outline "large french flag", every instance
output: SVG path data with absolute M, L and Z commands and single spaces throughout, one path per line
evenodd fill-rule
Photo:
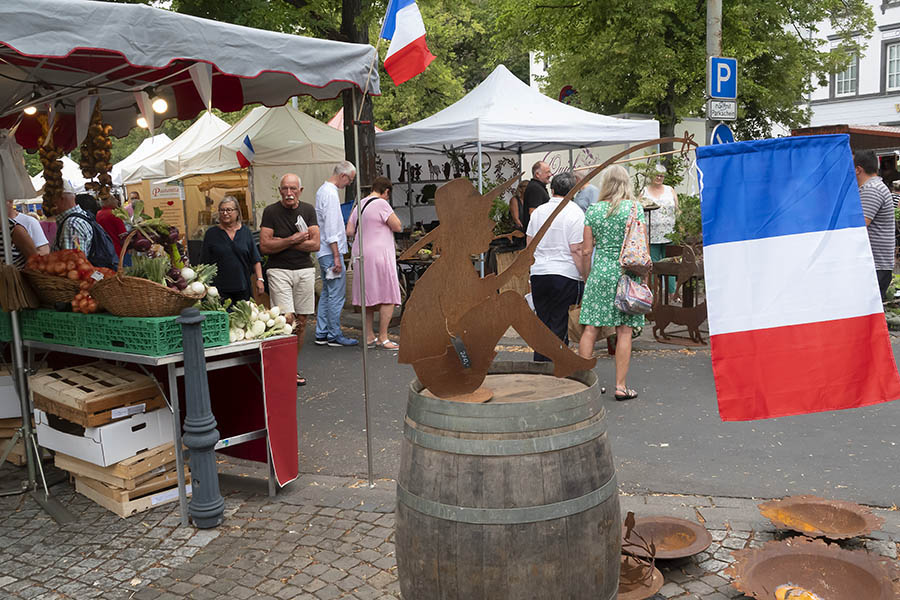
M 758 419 L 859 407 L 900 398 L 900 381 L 887 330 L 847 134 L 782 138 L 702 147 L 696 150 L 700 169 L 705 281 L 713 368 L 721 418 L 726 421 Z
M 395 84 L 399 85 L 424 71 L 435 58 L 430 52 L 426 44 L 424 22 L 415 0 L 390 0 L 387 11 L 381 37 L 391 41 L 384 63 L 385 69 Z

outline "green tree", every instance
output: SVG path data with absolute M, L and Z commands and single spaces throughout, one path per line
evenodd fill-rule
M 554 92 L 569 84 L 577 90 L 572 102 L 583 108 L 605 114 L 648 113 L 660 121 L 662 137 L 674 135 L 675 123 L 682 118 L 704 115 L 706 68 L 706 0 L 491 0 L 499 13 L 499 38 L 522 48 L 539 51 L 548 59 L 550 66 L 545 88 Z M 808 122 L 809 109 L 800 104 L 816 84 L 826 81 L 829 74 L 844 68 L 859 47 L 856 35 L 869 36 L 875 25 L 871 10 L 866 0 L 731 0 L 723 3 L 723 55 L 737 57 L 739 66 L 738 133 L 746 138 L 770 135 L 772 121 L 792 128 Z M 839 33 L 841 43 L 832 48 L 816 37 L 816 23 L 830 21 Z

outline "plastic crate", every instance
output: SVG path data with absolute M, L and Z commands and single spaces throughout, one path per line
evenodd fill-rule
M 59 312 L 47 309 L 30 309 L 21 311 L 21 326 L 23 339 L 74 346 L 81 346 L 81 328 L 83 315 L 69 312 Z
M 105 314 L 82 315 L 81 343 L 83 347 L 152 356 L 162 356 L 183 351 L 183 346 L 181 325 L 176 322 L 176 317 L 143 318 L 139 317 L 118 317 Z M 227 313 L 219 311 L 205 311 L 201 313 L 206 317 L 201 326 L 205 348 L 229 344 L 229 323 Z
M 12 340 L 11 314 L 5 311 L 0 311 L 0 341 L 7 342 Z

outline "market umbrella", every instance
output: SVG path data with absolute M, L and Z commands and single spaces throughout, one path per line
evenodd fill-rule
M 0 4 L 0 128 L 13 130 L 18 144 L 29 149 L 35 148 L 42 129 L 35 115 L 24 115 L 24 108 L 34 106 L 55 122 L 54 143 L 67 150 L 79 145 L 78 130 L 84 131 L 93 97 L 101 99 L 104 120 L 113 126 L 112 135 L 125 136 L 134 126 L 138 114 L 154 119 L 147 106 L 151 97 L 160 96 L 168 102 L 167 115 L 189 120 L 210 106 L 232 112 L 251 102 L 280 107 L 292 96 L 309 95 L 319 100 L 337 97 L 345 88 L 379 94 L 378 74 L 369 72 L 376 52 L 372 46 L 323 40 L 259 30 L 192 17 L 149 6 L 76 0 L 7 0 Z M 17 313 L 13 313 L 13 359 L 19 378 L 24 379 L 22 346 Z M 5 181 L 0 183 L 0 233 L 9 240 L 5 199 L 6 169 L 0 169 Z M 35 486 L 35 464 L 28 458 L 29 485 Z M 26 436 L 31 434 L 30 419 L 22 419 Z M 25 394 L 21 393 L 25 417 L 29 408 Z M 57 518 L 48 505 L 46 491 L 42 505 Z

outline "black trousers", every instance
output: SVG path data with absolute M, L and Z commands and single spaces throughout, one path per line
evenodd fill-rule
M 570 306 L 579 302 L 583 291 L 583 282 L 560 275 L 533 275 L 530 277 L 532 298 L 537 316 L 559 339 L 568 345 L 568 310 Z M 550 359 L 539 353 L 534 351 L 534 361 L 549 361 Z
M 893 272 L 889 270 L 876 270 L 876 273 L 882 300 L 885 300 L 885 295 L 890 284 L 892 280 Z M 891 299 L 886 300 L 893 300 L 893 298 L 889 298 Z

